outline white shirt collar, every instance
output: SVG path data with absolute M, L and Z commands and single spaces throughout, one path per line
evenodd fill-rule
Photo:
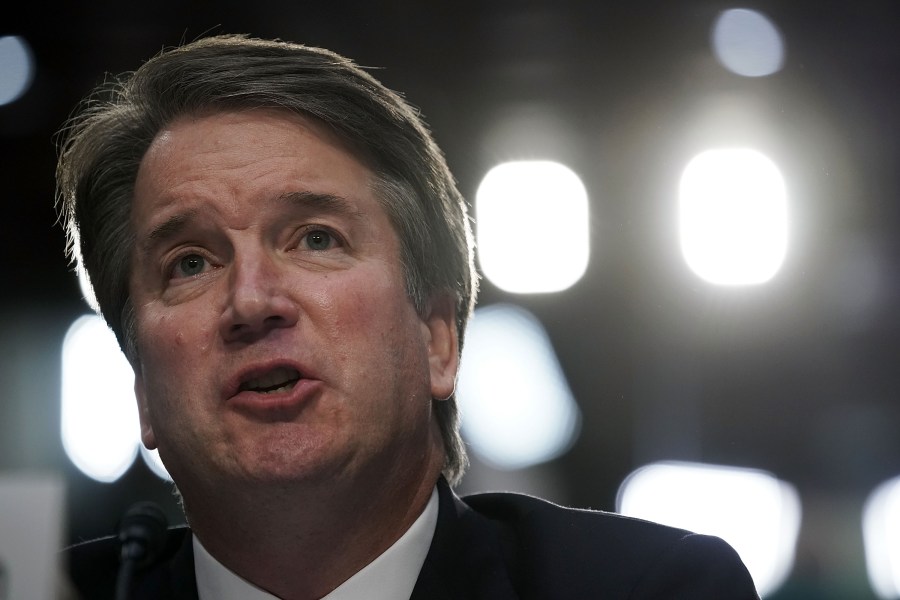
M 437 522 L 438 512 L 438 494 L 435 488 L 423 512 L 404 534 L 391 546 L 370 563 L 325 596 L 321 600 L 396 600 L 410 597 L 431 544 Z M 197 537 L 193 535 L 193 544 L 196 581 L 200 600 L 277 600 L 277 597 L 265 591 L 242 578 L 217 561 L 202 545 Z

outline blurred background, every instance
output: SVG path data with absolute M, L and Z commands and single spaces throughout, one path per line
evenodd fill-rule
M 89 314 L 54 211 L 55 135 L 76 105 L 106 74 L 128 71 L 162 49 L 212 33 L 245 33 L 327 47 L 354 59 L 418 107 L 441 145 L 478 222 L 482 291 L 463 365 L 459 392 L 473 464 L 459 491 L 511 490 L 540 495 L 560 503 L 667 519 L 660 505 L 718 515 L 721 521 L 769 532 L 762 555 L 781 561 L 751 569 L 766 598 L 862 599 L 900 596 L 900 558 L 888 554 L 900 534 L 900 513 L 891 482 L 900 469 L 900 228 L 900 2 L 880 1 L 474 2 L 160 2 L 92 2 L 28 7 L 0 22 L 0 167 L 3 173 L 2 255 L 6 280 L 0 300 L 0 477 L 40 473 L 61 483 L 61 544 L 112 533 L 122 513 L 136 500 L 155 499 L 176 523 L 181 517 L 171 481 L 136 448 L 137 420 L 127 421 L 133 401 L 114 373 L 118 359 L 76 346 L 66 367 L 62 341 L 90 328 L 79 318 Z M 123 407 L 127 424 L 100 420 L 91 410 L 110 415 L 118 409 L 90 403 L 107 392 Z M 78 443 L 119 436 L 119 447 L 79 450 Z M 90 421 L 80 435 L 62 416 Z M 64 369 L 81 384 L 63 393 Z

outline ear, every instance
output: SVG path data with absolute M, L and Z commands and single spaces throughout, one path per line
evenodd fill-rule
M 423 320 L 425 329 L 430 370 L 431 394 L 433 398 L 441 400 L 449 398 L 455 391 L 456 379 L 459 363 L 459 342 L 456 324 L 456 314 L 455 303 L 449 294 L 439 294 L 431 298 L 427 315 Z
M 138 407 L 142 441 L 146 448 L 150 450 L 156 449 L 157 445 L 151 422 L 149 406 L 147 402 L 145 387 L 140 369 L 135 369 L 135 376 L 134 389 Z

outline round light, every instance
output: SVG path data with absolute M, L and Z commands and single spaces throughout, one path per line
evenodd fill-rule
M 8 104 L 16 100 L 23 95 L 28 88 L 33 78 L 34 70 L 34 63 L 31 51 L 27 43 L 21 36 L 5 36 L 0 38 L 0 105 Z
M 757 77 L 769 75 L 781 69 L 784 58 L 784 46 L 781 35 L 773 23 L 765 16 L 757 11 L 746 9 L 731 9 L 721 13 L 713 26 L 712 43 L 715 56 L 724 67 L 739 75 L 750 77 Z

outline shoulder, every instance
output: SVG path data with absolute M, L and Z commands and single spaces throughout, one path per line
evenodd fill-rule
M 568 597 L 605 591 L 612 597 L 647 598 L 709 598 L 756 599 L 757 595 L 749 574 L 736 552 L 721 539 L 607 512 L 568 508 L 531 496 L 507 493 L 490 493 L 468 496 L 462 499 L 467 506 L 493 523 L 497 529 L 506 552 L 520 579 L 529 580 L 528 586 L 546 586 L 545 597 L 557 597 L 554 591 L 562 582 L 577 589 L 577 593 Z
M 609 561 L 633 564 L 667 548 L 692 534 L 687 531 L 603 511 L 567 508 L 536 497 L 512 493 L 486 493 L 463 497 L 462 501 L 472 509 L 495 524 L 507 538 L 512 537 L 521 545 L 539 553 L 548 547 L 567 549 L 571 552 L 584 551 Z
M 565 507 L 540 498 L 519 493 L 503 492 L 492 492 L 475 494 L 462 497 L 462 501 L 475 511 L 495 521 L 514 523 L 526 527 L 539 527 L 550 524 L 557 532 L 561 526 L 564 531 L 578 532 L 580 527 L 611 529 L 625 528 L 631 532 L 644 530 L 665 536 L 677 536 L 685 531 L 609 512 Z
M 120 545 L 115 535 L 74 544 L 62 550 L 62 561 L 67 569 L 71 585 L 80 597 L 100 600 L 114 598 L 116 582 L 119 570 L 119 559 Z M 154 564 L 137 574 L 134 581 L 134 598 L 153 598 L 170 589 L 174 583 L 185 579 L 193 581 L 193 561 L 190 531 L 184 527 L 168 529 L 165 546 Z

